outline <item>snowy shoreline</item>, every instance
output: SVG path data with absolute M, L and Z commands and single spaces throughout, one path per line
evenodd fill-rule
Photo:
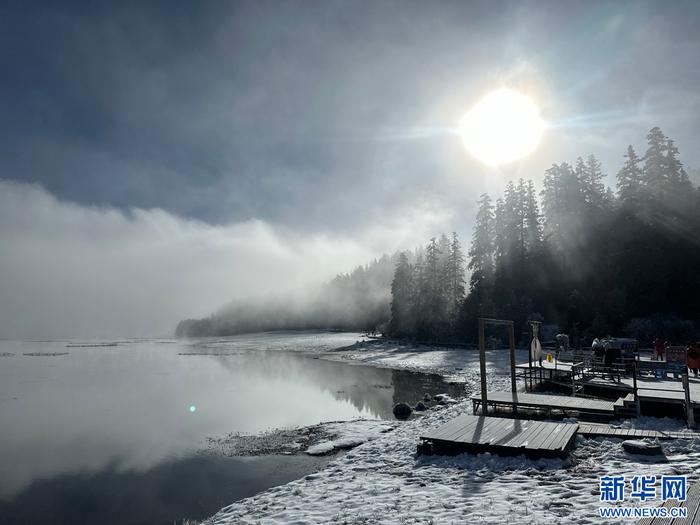
M 599 516 L 598 475 L 651 475 L 688 474 L 693 480 L 700 468 L 700 442 L 680 440 L 664 443 L 664 459 L 627 454 L 621 446 L 622 439 L 577 437 L 576 447 L 568 459 L 530 460 L 523 456 L 504 458 L 488 454 L 433 457 L 416 456 L 416 446 L 421 433 L 471 409 L 467 396 L 456 404 L 431 408 L 422 417 L 402 422 L 377 422 L 378 426 L 391 424 L 394 430 L 382 432 L 333 460 L 321 471 L 229 505 L 204 522 L 208 525 L 257 524 L 286 524 L 455 523 L 606 523 Z M 478 353 L 472 350 L 447 348 L 435 349 L 371 341 L 316 355 L 320 358 L 441 374 L 446 378 L 464 380 L 466 396 L 479 388 Z M 508 390 L 510 382 L 507 351 L 487 351 L 487 363 L 489 390 Z M 669 419 L 643 418 L 620 423 L 623 427 L 683 429 L 683 422 Z M 336 423 L 335 433 L 342 434 L 345 423 Z M 626 505 L 641 505 L 627 499 Z M 656 505 L 660 500 L 653 500 L 645 505 Z

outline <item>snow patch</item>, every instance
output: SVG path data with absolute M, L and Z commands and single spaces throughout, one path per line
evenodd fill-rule
M 343 450 L 350 449 L 377 438 L 384 433 L 391 431 L 394 427 L 384 421 L 360 420 L 355 421 L 332 423 L 323 425 L 323 430 L 336 439 L 321 442 L 310 447 L 305 452 L 310 455 L 322 455 L 330 453 L 336 450 Z

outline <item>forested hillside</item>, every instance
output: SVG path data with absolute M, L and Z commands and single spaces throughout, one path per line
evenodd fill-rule
M 700 315 L 700 195 L 683 167 L 674 141 L 656 127 L 647 134 L 647 150 L 641 158 L 630 145 L 618 174 L 616 192 L 604 186 L 601 165 L 595 157 L 578 158 L 574 164 L 560 163 L 547 170 L 539 196 L 531 179 L 508 183 L 503 195 L 494 201 L 489 195 L 481 195 L 468 261 L 470 273 L 468 296 L 460 302 L 461 288 L 435 275 L 435 260 L 451 260 L 454 267 L 462 262 L 458 250 L 431 242 L 425 256 L 411 262 L 405 254 L 400 257 L 393 280 L 391 335 L 439 340 L 449 339 L 474 340 L 478 315 L 515 320 L 521 333 L 530 318 L 558 324 L 576 340 L 622 333 L 645 340 L 658 336 L 684 342 L 697 335 L 697 320 Z
M 629 145 L 616 178 L 616 191 L 605 186 L 601 163 L 593 156 L 553 165 L 546 172 L 540 192 L 531 179 L 508 183 L 502 196 L 495 198 L 485 194 L 480 197 L 470 249 L 465 255 L 456 233 L 432 238 L 425 247 L 378 259 L 313 290 L 263 300 L 235 302 L 206 319 L 181 321 L 177 335 L 224 335 L 274 329 L 329 328 L 381 331 L 396 337 L 425 341 L 474 341 L 478 315 L 516 320 L 520 334 L 526 329 L 526 320 L 534 319 L 558 325 L 577 341 L 612 334 L 625 334 L 647 340 L 657 335 L 682 342 L 697 336 L 697 321 L 700 316 L 700 193 L 684 168 L 673 140 L 656 127 L 648 131 L 646 151 L 641 156 Z
M 271 330 L 326 328 L 373 331 L 386 329 L 390 314 L 390 286 L 396 258 L 385 255 L 380 258 L 347 274 L 339 274 L 331 281 L 312 288 L 262 299 L 238 299 L 207 318 L 183 320 L 178 325 L 176 331 L 177 337 L 220 336 Z

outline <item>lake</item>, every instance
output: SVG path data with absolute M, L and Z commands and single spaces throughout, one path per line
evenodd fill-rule
M 425 392 L 455 392 L 439 376 L 371 367 L 315 358 L 308 353 L 327 351 L 356 342 L 360 333 L 264 333 L 208 340 L 45 341 L 41 342 L 0 341 L 0 524 L 31 523 L 169 524 L 207 517 L 229 503 L 321 469 L 329 459 L 301 455 L 234 458 L 203 454 L 207 437 L 222 436 L 232 432 L 255 433 L 271 429 L 358 418 L 392 419 L 392 407 L 397 401 L 417 402 Z

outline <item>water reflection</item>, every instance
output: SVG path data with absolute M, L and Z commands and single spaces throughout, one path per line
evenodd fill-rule
M 322 360 L 287 351 L 304 349 L 327 350 L 355 342 L 359 334 L 266 334 L 192 343 L 165 341 L 126 341 L 113 346 L 66 346 L 66 342 L 0 343 L 0 445 L 0 501 L 4 512 L 14 513 L 31 494 L 46 493 L 46 509 L 74 502 L 106 512 L 110 505 L 97 498 L 83 500 L 76 496 L 77 486 L 98 489 L 107 498 L 122 501 L 130 494 L 122 480 L 159 479 L 168 498 L 179 490 L 180 479 L 174 478 L 170 485 L 164 480 L 179 469 L 218 469 L 214 464 L 191 459 L 192 452 L 203 446 L 205 438 L 234 432 L 257 432 L 278 427 L 286 427 L 357 418 L 390 418 L 393 404 L 400 401 L 415 402 L 426 392 L 448 391 L 455 396 L 459 391 L 445 384 L 437 377 Z M 244 491 L 257 484 L 235 477 L 246 470 L 225 462 L 221 468 L 231 470 L 230 486 L 239 486 Z M 202 501 L 212 496 L 204 484 L 200 489 L 193 485 L 194 497 L 200 494 Z M 132 504 L 142 508 L 152 496 L 145 495 Z M 296 462 L 295 478 L 308 466 Z M 260 486 L 272 486 L 276 482 L 259 477 Z M 98 488 L 113 483 L 123 489 Z M 236 496 L 227 495 L 224 504 L 233 501 Z M 207 512 L 215 512 L 221 505 L 217 504 Z
M 119 471 L 109 467 L 96 473 L 79 472 L 36 481 L 11 500 L 0 501 L 0 522 L 4 525 L 50 524 L 57 525 L 93 524 L 108 525 L 166 525 L 179 524 L 185 519 L 204 519 L 232 502 L 255 494 L 272 486 L 286 483 L 322 467 L 329 459 L 304 456 L 277 456 L 253 458 L 231 458 L 196 456 L 164 463 L 140 473 Z

